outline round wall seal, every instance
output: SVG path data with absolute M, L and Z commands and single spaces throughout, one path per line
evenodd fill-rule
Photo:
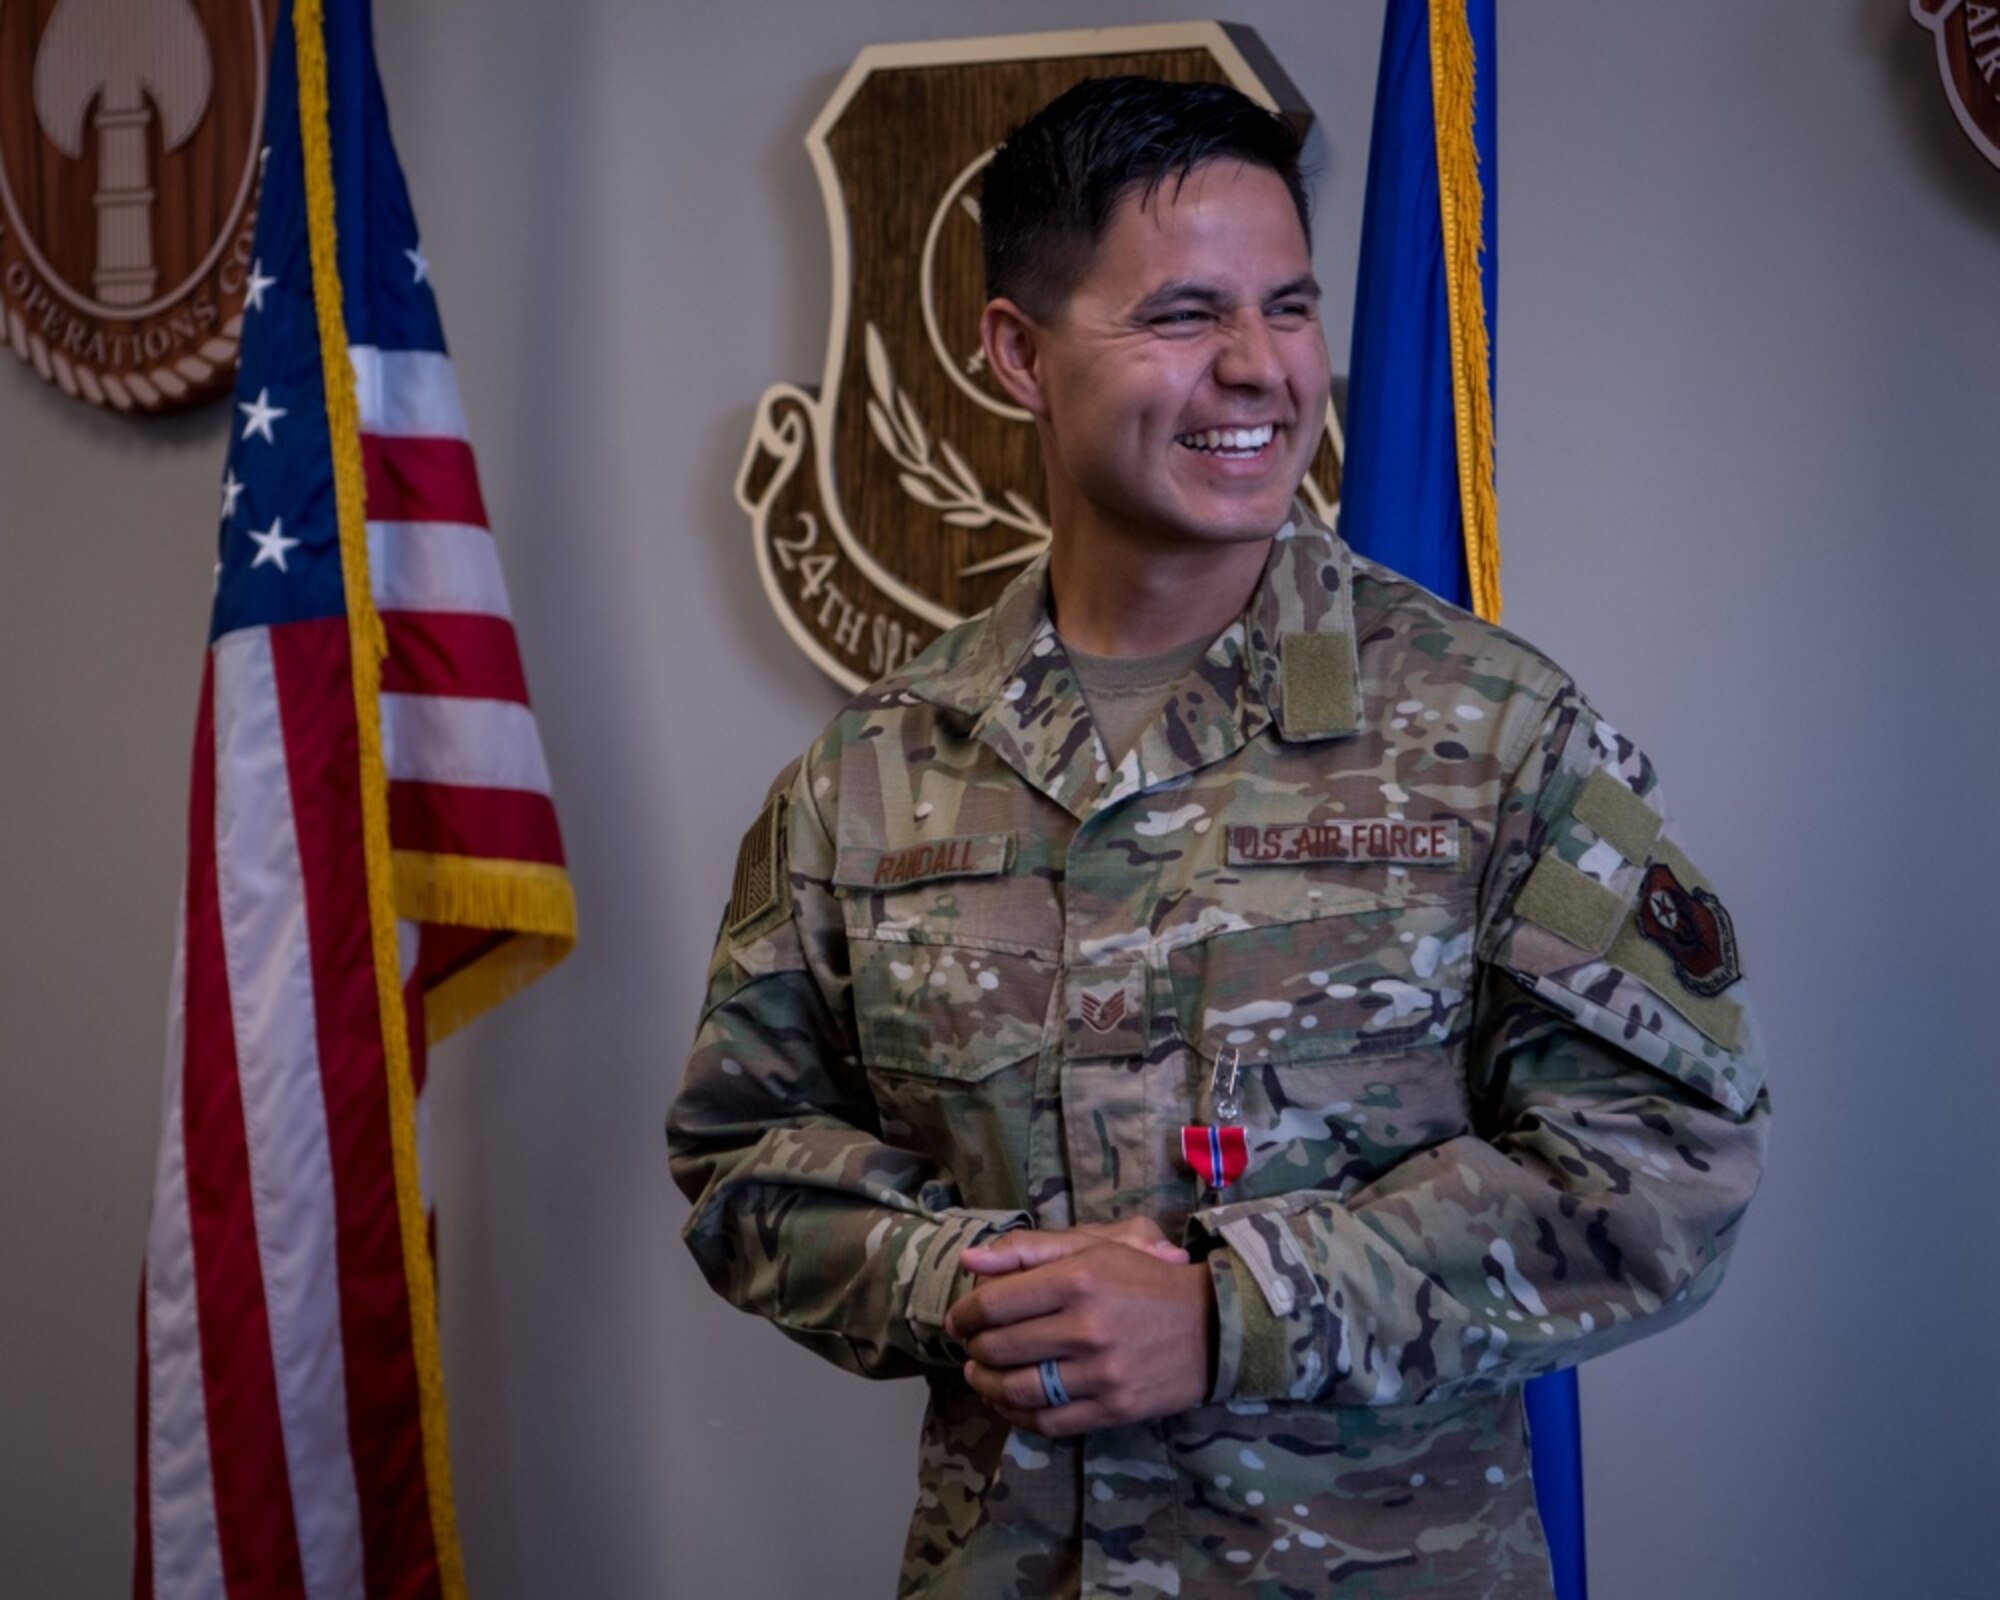
M 226 391 L 234 376 L 245 292 L 250 285 L 268 53 L 276 0 L 0 0 L 0 309 L 6 343 L 47 380 L 71 396 L 123 410 L 163 411 L 192 405 Z
M 1965 134 L 1989 161 L 2000 167 L 2000 4 L 1981 4 L 1974 0 L 1910 0 L 1911 16 L 1934 34 L 1938 69 L 1943 89 Z

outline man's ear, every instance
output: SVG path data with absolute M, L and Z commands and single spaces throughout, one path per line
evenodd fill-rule
M 1043 417 L 1048 412 L 1041 381 L 1039 330 L 1034 320 L 1011 299 L 1003 297 L 990 300 L 983 310 L 980 323 L 981 343 L 990 374 L 1012 401 L 1032 416 Z

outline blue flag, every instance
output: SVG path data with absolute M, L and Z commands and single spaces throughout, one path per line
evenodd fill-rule
M 1495 0 L 1388 0 L 1375 104 L 1354 321 L 1340 531 L 1352 548 L 1409 576 L 1443 598 L 1496 622 L 1499 611 L 1497 512 L 1493 481 L 1494 348 L 1490 319 L 1497 302 Z M 1560 1600 L 1586 1600 L 1579 1409 L 1574 1371 L 1563 1371 L 1526 1385 L 1534 1479 Z

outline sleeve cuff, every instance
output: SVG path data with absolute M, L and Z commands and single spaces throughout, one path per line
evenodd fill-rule
M 1310 1201 L 1290 1195 L 1278 1201 L 1239 1202 L 1198 1213 L 1194 1221 L 1216 1245 L 1207 1256 L 1217 1314 L 1217 1361 L 1211 1400 L 1315 1400 L 1330 1380 L 1322 1353 L 1333 1346 L 1339 1312 L 1327 1303 L 1324 1286 L 1291 1230 L 1291 1213 Z
M 943 1333 L 943 1321 L 950 1306 L 973 1286 L 972 1275 L 961 1270 L 958 1260 L 964 1248 L 1031 1224 L 1025 1212 L 968 1209 L 946 1212 L 930 1225 L 930 1236 L 916 1244 L 913 1251 L 916 1266 L 911 1281 L 906 1314 L 921 1343 L 933 1350 L 939 1361 L 961 1360 L 963 1352 Z
M 1284 1399 L 1290 1392 L 1290 1329 L 1273 1313 L 1267 1299 L 1230 1250 L 1224 1248 L 1207 1257 L 1217 1311 L 1217 1361 L 1211 1401 Z

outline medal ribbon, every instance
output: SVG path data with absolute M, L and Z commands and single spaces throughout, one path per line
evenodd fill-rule
M 1241 1126 L 1182 1125 L 1181 1146 L 1184 1158 L 1210 1188 L 1221 1189 L 1236 1181 L 1247 1169 L 1248 1155 L 1245 1131 Z

